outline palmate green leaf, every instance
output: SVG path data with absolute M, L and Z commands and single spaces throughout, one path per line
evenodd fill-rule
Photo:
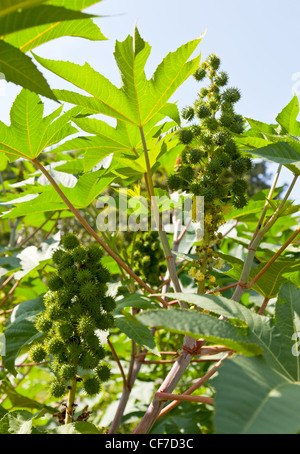
M 34 92 L 54 100 L 57 101 L 57 99 L 51 90 L 46 80 L 42 74 L 37 68 L 30 57 L 24 54 L 18 49 L 10 44 L 0 40 L 0 70 L 5 76 L 6 82 L 12 82 Z
M 116 179 L 115 175 L 106 175 L 106 170 L 99 169 L 98 171 L 82 175 L 78 180 L 76 185 L 71 188 L 60 186 L 66 196 L 77 209 L 85 208 L 89 206 L 101 192 L 102 192 Z M 0 219 L 12 218 L 29 215 L 54 211 L 62 211 L 68 209 L 67 205 L 62 200 L 53 187 L 52 187 L 47 191 L 43 192 L 34 199 L 19 203 L 15 202 L 13 203 L 17 206 L 7 213 Z
M 46 42 L 65 36 L 73 36 L 85 38 L 91 40 L 102 40 L 106 39 L 97 25 L 90 19 L 70 20 L 61 23 L 60 21 L 24 30 L 23 31 L 11 34 L 5 37 L 5 41 L 20 49 L 23 52 L 27 52 Z M 54 0 L 46 2 L 56 7 L 64 7 L 69 10 L 80 11 L 101 1 L 101 0 Z
M 300 143 L 295 141 L 293 142 L 279 142 L 268 145 L 258 149 L 252 150 L 252 154 L 255 156 L 271 162 L 282 164 L 290 170 L 296 174 L 300 174 Z
M 69 122 L 71 118 L 79 113 L 80 108 L 73 108 L 58 117 L 61 112 L 62 106 L 51 114 L 43 118 L 43 106 L 38 95 L 28 90 L 22 89 L 20 93 L 16 98 L 11 109 L 10 118 L 11 116 L 11 123 L 10 127 L 3 124 L 0 125 L 0 151 L 8 155 L 9 158 L 20 157 L 31 160 L 37 157 L 44 149 L 57 143 L 77 131 Z
M 63 7 L 48 5 L 39 5 L 29 9 L 25 9 L 15 12 L 3 17 L 0 17 L 0 32 L 2 36 L 5 36 L 12 33 L 29 28 L 60 21 L 60 22 L 75 20 L 84 20 L 95 16 L 83 13 L 79 11 L 69 10 Z
M 297 119 L 299 112 L 299 101 L 296 95 L 294 96 L 287 106 L 280 112 L 276 118 L 276 120 L 288 134 L 296 136 L 300 136 L 300 124 Z
M 187 61 L 201 41 L 201 37 L 182 46 L 174 52 L 169 54 L 158 67 L 151 80 L 147 80 L 144 71 L 144 67 L 150 52 L 150 46 L 142 40 L 136 28 L 134 37 L 128 37 L 124 42 L 116 44 L 115 56 L 121 75 L 123 85 L 120 89 L 90 67 L 87 63 L 83 66 L 68 62 L 48 60 L 35 55 L 36 60 L 46 68 L 85 91 L 90 95 L 89 97 L 65 90 L 56 91 L 56 95 L 62 100 L 84 107 L 95 113 L 102 113 L 139 128 L 143 127 L 161 111 L 165 108 L 169 99 L 175 91 L 198 67 L 200 57 Z
M 195 338 L 203 338 L 210 342 L 215 342 L 226 346 L 231 349 L 250 356 L 263 354 L 263 349 L 257 344 L 255 339 L 249 339 L 246 327 L 237 327 L 228 322 L 203 313 L 181 309 L 171 309 L 167 310 L 161 309 L 157 310 L 149 310 L 136 316 L 139 321 L 148 326 L 153 326 L 157 328 L 163 328 L 175 333 L 185 334 Z M 176 294 L 181 296 L 182 300 L 183 294 Z M 186 293 L 184 297 L 186 300 Z
M 256 345 L 263 351 L 264 357 L 268 362 L 279 374 L 283 374 L 291 379 L 298 376 L 298 358 L 293 357 L 290 353 L 295 340 L 287 339 L 277 326 L 274 326 L 270 320 L 257 314 L 243 305 L 234 301 L 221 296 L 173 293 L 164 294 L 169 297 L 179 299 L 198 306 L 203 309 L 223 316 L 229 319 L 239 320 L 247 324 L 247 333 L 245 336 L 245 341 Z M 292 292 L 292 300 L 296 298 L 295 295 L 299 295 L 300 290 L 288 283 Z
M 137 344 L 142 346 L 146 348 L 153 353 L 158 356 L 160 356 L 153 337 L 150 331 L 147 327 L 142 324 L 138 322 L 133 318 L 131 320 L 128 313 L 126 317 L 118 314 L 115 318 L 115 326 L 122 332 L 127 335 L 130 339 L 134 340 Z
M 217 377 L 213 381 L 216 391 L 216 409 L 215 422 L 217 433 L 263 433 L 267 434 L 272 433 L 283 434 L 298 433 L 300 429 L 299 406 L 300 387 L 299 382 L 300 377 L 299 340 L 300 289 L 289 283 L 282 286 L 275 307 L 275 322 L 276 330 L 280 333 L 281 351 L 277 358 L 282 368 L 277 367 L 270 356 L 265 354 L 263 358 L 245 358 L 238 356 L 224 362 Z M 273 349 L 273 340 L 271 340 L 269 349 Z
M 44 309 L 43 296 L 39 297 L 22 303 L 22 309 L 19 313 L 19 306 L 16 307 L 10 317 L 10 323 L 6 329 L 5 334 L 5 343 L 6 349 L 5 354 L 2 358 L 2 362 L 7 370 L 14 375 L 16 375 L 15 365 L 15 361 L 19 354 L 20 350 L 41 335 L 34 326 L 35 317 L 40 311 Z
M 21 8 L 23 9 L 26 8 L 31 8 L 42 3 L 45 3 L 46 0 L 0 0 L 0 18 L 4 17 L 17 11 Z

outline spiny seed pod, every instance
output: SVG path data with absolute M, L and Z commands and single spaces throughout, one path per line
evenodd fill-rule
M 76 370 L 75 366 L 69 364 L 65 364 L 60 368 L 60 372 L 59 370 L 60 375 L 63 380 L 69 380 L 76 376 Z
M 170 175 L 168 179 L 168 186 L 171 190 L 175 190 L 175 191 L 179 190 L 182 186 L 183 183 L 181 178 L 178 175 L 174 174 L 172 175 Z
M 231 139 L 227 141 L 224 146 L 223 149 L 225 153 L 232 154 L 236 152 L 237 150 L 237 146 L 233 139 Z
M 79 264 L 83 264 L 86 260 L 87 256 L 86 251 L 83 247 L 80 246 L 72 250 L 72 256 L 74 261 Z
M 54 250 L 52 254 L 52 258 L 53 262 L 57 265 L 59 265 L 61 259 L 64 254 L 64 251 L 60 249 L 55 249 L 57 250 Z
M 87 351 L 80 356 L 78 363 L 83 369 L 87 370 L 91 370 L 97 367 L 99 361 L 95 354 Z
M 96 284 L 92 282 L 87 282 L 83 284 L 82 284 L 80 288 L 79 294 L 83 301 L 88 302 L 95 300 L 100 292 L 99 291 L 99 286 Z
M 86 343 L 87 348 L 89 348 L 93 350 L 97 350 L 100 346 L 99 339 L 97 335 L 96 334 L 92 334 L 89 336 L 85 336 L 84 341 L 85 345 Z
M 224 145 L 225 144 L 228 137 L 227 133 L 223 131 L 217 131 L 213 136 L 213 141 L 215 145 L 220 146 Z
M 225 86 L 228 82 L 228 74 L 225 72 L 219 72 L 221 73 L 217 74 L 214 80 L 215 80 L 215 84 L 220 87 L 221 87 Z
M 111 279 L 111 274 L 108 269 L 102 266 L 99 268 L 98 268 L 95 274 L 96 274 L 96 277 L 99 283 L 106 283 L 110 281 Z
M 79 318 L 77 326 L 78 333 L 82 336 L 89 336 L 93 334 L 94 333 L 95 325 L 94 321 L 91 316 L 87 315 L 83 315 Z
M 247 191 L 248 185 L 248 183 L 243 179 L 238 178 L 232 183 L 231 188 L 232 192 L 237 195 L 238 195 Z
M 213 132 L 217 130 L 219 125 L 218 121 L 217 119 L 213 117 L 208 117 L 210 118 L 206 118 L 204 122 L 204 125 L 208 130 Z
M 92 245 L 87 249 L 87 253 L 88 261 L 93 263 L 97 263 L 103 256 L 103 252 L 98 245 Z
M 83 383 L 83 386 L 86 393 L 91 396 L 98 394 L 100 390 L 101 386 L 99 380 L 95 377 L 91 377 L 86 379 L 85 379 Z
M 199 81 L 203 80 L 206 76 L 206 70 L 204 68 L 200 68 L 196 70 L 196 71 L 193 75 L 195 79 L 195 80 Z
M 191 129 L 192 132 L 194 137 L 197 138 L 199 138 L 201 134 L 202 130 L 200 126 L 198 125 L 191 125 L 190 129 Z
M 217 70 L 219 67 L 221 63 L 220 57 L 219 57 L 215 54 L 210 54 L 207 59 L 208 64 L 215 70 Z
M 55 337 L 50 337 L 52 338 L 46 338 L 44 343 L 45 347 L 46 350 L 48 354 L 56 354 L 61 352 L 64 348 L 64 344 L 62 341 Z
M 63 396 L 66 392 L 66 387 L 64 383 L 57 380 L 53 380 L 50 384 L 49 388 L 50 394 L 52 397 L 59 398 Z
M 237 161 L 232 162 L 231 166 L 232 172 L 236 175 L 242 175 L 244 174 L 246 170 L 244 161 L 241 159 L 239 160 L 235 160 Z
M 193 149 L 188 152 L 188 159 L 191 164 L 198 164 L 203 156 L 203 153 L 198 149 Z
M 214 190 L 211 188 L 204 188 L 201 195 L 204 197 L 205 201 L 210 202 L 212 202 L 215 198 L 216 195 Z
M 76 274 L 76 281 L 80 284 L 82 284 L 86 282 L 91 281 L 93 280 L 93 276 L 90 270 L 86 269 L 82 268 L 84 269 L 79 269 L 77 273 Z
M 192 132 L 188 129 L 182 129 L 179 134 L 179 140 L 184 144 L 188 144 L 193 140 L 193 136 Z
M 101 316 L 97 319 L 96 323 L 96 327 L 101 330 L 107 330 L 114 327 L 114 317 L 109 313 L 106 314 L 101 314 Z
M 60 272 L 74 265 L 74 260 L 71 254 L 65 252 L 61 259 L 59 266 L 59 268 L 58 268 Z
M 56 323 L 55 329 L 58 336 L 62 341 L 67 340 L 72 337 L 74 330 L 74 328 L 72 324 L 68 322 L 64 322 L 62 323 Z
M 73 267 L 69 267 L 63 270 L 62 269 L 61 276 L 62 280 L 66 283 L 68 283 L 72 282 L 75 276 L 75 271 Z
M 51 330 L 52 326 L 52 321 L 47 318 L 44 313 L 40 313 L 37 317 L 35 322 L 35 326 L 37 329 L 39 331 L 43 333 L 47 333 Z
M 67 234 L 65 235 L 64 235 L 61 241 L 63 246 L 65 250 L 70 250 L 74 249 L 79 246 L 79 241 L 77 237 L 73 234 Z
M 211 113 L 209 108 L 206 104 L 202 103 L 197 107 L 197 109 L 196 113 L 199 119 L 203 119 L 208 117 L 210 114 Z
M 251 170 L 252 166 L 252 162 L 250 158 L 248 157 L 245 157 L 241 158 L 242 163 L 243 161 L 245 172 L 249 172 L 247 171 Z
M 50 290 L 55 291 L 56 291 L 62 288 L 64 284 L 63 280 L 57 275 L 55 274 L 48 279 L 47 284 Z
M 239 101 L 241 97 L 240 91 L 236 88 L 232 87 L 233 88 L 229 88 L 224 91 L 222 96 L 224 101 L 227 102 L 231 103 L 235 103 Z
M 179 174 L 182 180 L 184 180 L 188 182 L 192 180 L 194 177 L 194 170 L 193 168 L 189 166 L 184 166 L 186 167 L 181 167 L 179 170 Z
M 35 344 L 37 345 L 33 345 L 29 351 L 29 355 L 34 362 L 38 363 L 42 361 L 46 358 L 47 354 L 47 353 L 44 348 L 41 344 Z
M 184 119 L 189 121 L 193 119 L 194 117 L 194 111 L 193 107 L 186 107 L 182 109 L 181 114 L 183 118 Z
M 196 181 L 193 181 L 190 186 L 190 190 L 193 194 L 197 196 L 201 196 L 203 191 L 203 187 L 202 184 Z
M 105 382 L 109 380 L 111 376 L 111 372 L 109 367 L 106 365 L 101 365 L 101 366 L 96 368 L 95 373 L 96 376 L 100 382 Z
M 207 166 L 207 171 L 208 175 L 213 176 L 211 177 L 216 177 L 221 174 L 222 170 L 223 170 L 221 164 L 220 166 L 220 162 L 217 160 L 211 160 Z
M 114 298 L 110 296 L 106 296 L 102 298 L 101 303 L 102 308 L 107 312 L 113 312 L 116 307 L 116 303 Z
M 199 94 L 201 98 L 204 98 L 208 95 L 209 91 L 206 87 L 204 87 L 200 90 L 200 94 Z
M 247 205 L 247 199 L 245 195 L 243 194 L 239 194 L 241 195 L 234 195 L 232 199 L 233 206 L 238 209 L 240 209 Z

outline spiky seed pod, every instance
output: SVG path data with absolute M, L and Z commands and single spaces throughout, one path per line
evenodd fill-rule
M 222 97 L 225 102 L 234 103 L 238 102 L 240 100 L 241 96 L 239 89 L 232 87 L 227 89 L 223 92 Z
M 227 141 L 224 146 L 223 149 L 225 153 L 232 154 L 236 152 L 237 150 L 237 146 L 233 139 L 231 139 Z
M 60 339 L 64 341 L 69 339 L 72 337 L 74 332 L 74 328 L 72 324 L 67 322 L 62 322 L 64 323 L 56 323 L 55 329 L 57 334 Z
M 248 157 L 245 157 L 241 158 L 242 163 L 243 161 L 245 172 L 249 172 L 247 171 L 251 170 L 252 166 L 252 162 L 250 158 Z
M 64 286 L 64 282 L 63 281 L 57 274 L 53 275 L 48 279 L 47 284 L 50 290 L 52 291 L 56 291 L 60 289 Z
M 213 144 L 212 139 L 212 134 L 210 132 L 206 131 L 204 131 L 201 136 L 201 139 L 204 145 L 209 147 Z
M 227 73 L 222 71 L 223 72 L 221 72 L 215 76 L 215 84 L 220 87 L 221 87 L 225 86 L 228 82 L 228 75 Z
M 116 303 L 113 297 L 111 296 L 106 296 L 101 299 L 101 305 L 103 309 L 107 312 L 113 312 L 116 307 Z
M 55 303 L 57 298 L 56 292 L 50 291 L 48 291 L 44 296 L 43 301 L 46 307 L 50 305 Z
M 73 234 L 67 234 L 65 235 L 64 235 L 61 241 L 63 246 L 65 250 L 70 250 L 74 249 L 80 245 L 78 238 Z
M 221 62 L 221 61 L 220 57 L 215 54 L 211 54 L 207 57 L 207 61 L 210 66 L 215 70 L 218 70 L 220 66 Z
M 106 283 L 110 281 L 111 279 L 111 274 L 108 269 L 102 266 L 101 267 L 97 269 L 96 273 L 96 277 L 99 283 Z
M 223 169 L 218 160 L 214 159 L 209 162 L 207 166 L 207 171 L 208 175 L 212 177 L 216 177 L 220 175 Z
M 197 196 L 201 196 L 203 191 L 203 187 L 202 184 L 196 181 L 193 181 L 190 185 L 190 190 L 193 194 Z
M 208 101 L 208 105 L 211 111 L 217 111 L 219 106 L 219 104 L 216 98 L 213 98 Z
M 198 149 L 191 149 L 193 150 L 189 150 L 188 155 L 188 159 L 190 163 L 190 164 L 195 165 L 199 163 L 203 156 L 203 153 Z
M 231 157 L 227 154 L 220 152 L 216 152 L 214 157 L 219 163 L 223 170 L 229 167 L 231 163 Z
M 243 160 L 241 159 L 234 161 L 231 165 L 231 169 L 234 174 L 239 176 L 244 174 L 246 170 L 245 168 L 245 164 Z
M 193 139 L 193 134 L 191 130 L 189 129 L 182 129 L 179 134 L 179 139 L 181 143 L 186 144 L 190 144 Z
M 79 318 L 77 326 L 77 330 L 80 335 L 84 337 L 94 334 L 95 325 L 94 321 L 91 316 L 87 315 L 83 315 Z
M 94 354 L 96 358 L 97 358 L 99 362 L 100 361 L 104 359 L 106 355 L 106 352 L 103 346 L 101 345 L 100 344 L 98 348 L 94 350 Z
M 240 122 L 236 122 L 234 123 L 230 126 L 230 130 L 235 133 L 237 134 L 241 134 L 244 130 L 244 128 L 243 124 L 239 123 Z
M 79 264 L 83 264 L 86 260 L 87 256 L 86 251 L 83 247 L 80 246 L 72 250 L 72 256 L 74 261 Z
M 193 107 L 189 106 L 186 107 L 181 110 L 181 114 L 184 120 L 191 121 L 194 117 L 194 111 Z
M 209 117 L 204 120 L 204 125 L 208 130 L 213 132 L 217 130 L 219 126 L 218 120 L 217 119 L 213 117 Z
M 229 128 L 233 125 L 235 120 L 234 119 L 234 115 L 230 112 L 224 112 L 220 117 L 220 122 L 222 126 Z
M 224 145 L 225 144 L 228 137 L 227 133 L 223 131 L 217 131 L 213 136 L 213 141 L 215 145 L 220 146 Z
M 208 95 L 209 91 L 206 87 L 205 87 L 201 88 L 201 89 L 199 94 L 200 98 L 204 98 Z
M 98 367 L 97 367 L 95 371 L 95 374 L 99 381 L 101 382 L 105 382 L 109 380 L 111 376 L 111 372 L 109 367 L 106 365 L 102 365 Z
M 210 114 L 211 113 L 210 109 L 205 103 L 201 103 L 197 108 L 197 109 L 196 113 L 199 119 L 203 119 L 207 118 Z
M 86 269 L 79 269 L 76 274 L 76 281 L 80 284 L 82 284 L 86 282 L 91 281 L 93 280 L 93 276 L 90 270 Z
M 32 346 L 29 351 L 29 355 L 32 360 L 37 363 L 39 363 L 45 359 L 47 355 L 47 353 L 43 346 L 40 344 L 36 344 Z
M 201 195 L 203 196 L 205 201 L 207 202 L 211 202 L 215 199 L 216 195 L 214 189 L 210 188 L 204 188 Z
M 178 171 L 181 178 L 181 179 L 186 181 L 189 182 L 194 179 L 194 170 L 192 167 L 188 166 L 182 166 Z
M 195 138 L 199 138 L 201 134 L 202 131 L 200 126 L 193 124 L 195 125 L 191 125 L 190 130 L 192 131 L 193 135 Z
M 244 179 L 238 178 L 232 183 L 231 188 L 232 193 L 238 195 L 246 192 L 248 187 L 248 183 Z
M 60 304 L 61 308 L 67 308 L 71 305 L 72 301 L 72 299 L 74 295 L 70 287 L 68 287 L 61 289 L 58 293 L 57 299 L 59 306 Z
M 72 267 L 74 264 L 74 260 L 71 254 L 66 252 L 65 252 L 61 259 L 58 269 L 60 273 L 61 272 L 67 268 Z
M 86 336 L 84 339 L 84 344 L 88 350 L 89 349 L 90 349 L 94 351 L 98 349 L 100 345 L 100 342 L 98 336 L 95 334 L 91 334 L 90 336 Z
M 240 209 L 247 205 L 247 199 L 245 195 L 243 194 L 239 194 L 241 195 L 234 195 L 232 198 L 232 203 L 235 208 Z
M 54 250 L 52 254 L 52 258 L 53 262 L 57 265 L 59 265 L 60 262 L 63 255 L 64 255 L 64 251 L 61 249 L 58 249 Z
M 85 351 L 80 357 L 78 363 L 83 369 L 87 370 L 91 370 L 97 367 L 97 366 L 99 362 L 98 358 L 95 356 L 94 352 L 92 353 L 88 351 Z
M 96 321 L 96 325 L 98 329 L 103 330 L 107 330 L 114 327 L 114 317 L 109 313 L 106 314 L 101 314 L 99 318 Z
M 45 312 L 45 317 L 51 321 L 53 321 L 64 320 L 66 317 L 66 313 L 57 303 L 53 303 L 48 305 Z
M 183 182 L 179 175 L 174 174 L 172 175 L 170 175 L 168 179 L 168 185 L 169 189 L 177 191 L 178 190 L 182 188 Z
M 71 362 L 76 364 L 77 363 L 80 356 L 83 352 L 83 350 L 82 345 L 75 342 L 72 342 L 67 345 L 67 354 L 69 357 Z
M 96 283 L 91 282 L 87 282 L 83 284 L 82 284 L 79 291 L 80 298 L 82 298 L 82 300 L 86 302 L 90 302 L 96 299 L 99 293 L 99 288 Z
M 65 364 L 60 368 L 59 373 L 62 379 L 67 381 L 75 377 L 76 373 L 76 367 L 70 364 Z
M 62 271 L 60 275 L 62 279 L 66 284 L 70 284 L 73 280 L 75 276 L 75 271 L 73 267 L 69 267 L 63 270 Z
M 49 337 L 45 339 L 44 345 L 46 350 L 48 354 L 57 354 L 61 352 L 64 348 L 64 343 L 56 337 Z
M 37 317 L 35 322 L 35 326 L 37 329 L 39 331 L 43 333 L 47 333 L 51 330 L 52 326 L 52 322 L 44 313 L 40 313 Z
M 195 79 L 195 80 L 199 81 L 203 80 L 206 76 L 206 70 L 204 68 L 200 68 L 196 70 L 196 71 L 193 75 L 193 76 Z
M 97 378 L 92 376 L 84 380 L 83 385 L 85 391 L 88 395 L 93 396 L 99 393 L 101 388 L 101 386 L 99 381 Z
M 49 388 L 50 394 L 52 397 L 59 398 L 63 396 L 66 392 L 66 387 L 64 383 L 57 380 L 53 380 L 50 384 Z
M 97 263 L 103 256 L 103 252 L 98 245 L 92 245 L 88 247 L 87 252 L 88 261 L 91 263 Z

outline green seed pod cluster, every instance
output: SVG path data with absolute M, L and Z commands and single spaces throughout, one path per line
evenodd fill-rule
M 107 283 L 110 279 L 110 273 L 101 263 L 103 252 L 97 245 L 91 245 L 85 248 L 81 246 L 77 237 L 72 234 L 66 234 L 61 241 L 61 247 L 53 252 L 52 259 L 57 268 L 57 272 L 48 279 L 49 290 L 44 297 L 45 310 L 37 316 L 35 324 L 36 328 L 45 335 L 44 341 L 35 343 L 30 349 L 29 354 L 33 361 L 40 362 L 50 355 L 52 369 L 56 377 L 50 384 L 49 391 L 52 396 L 58 398 L 66 394 L 68 381 L 77 378 L 80 366 L 84 371 L 83 387 L 86 393 L 93 395 L 99 392 L 101 383 L 109 378 L 109 370 L 107 366 L 100 364 L 105 356 L 105 351 L 96 333 L 97 330 L 108 330 L 114 326 L 114 318 L 112 314 L 116 306 L 115 299 L 107 295 Z
M 208 78 L 208 85 L 200 89 L 198 97 L 192 106 L 186 106 L 184 110 L 184 119 L 193 122 L 190 126 L 186 126 L 178 132 L 179 141 L 186 146 L 176 160 L 174 172 L 168 177 L 168 186 L 171 191 L 185 191 L 196 196 L 204 196 L 204 209 L 205 213 L 204 228 L 207 233 L 206 240 L 206 249 L 218 240 L 217 233 L 219 226 L 225 222 L 224 215 L 233 207 L 239 209 L 244 207 L 247 203 L 247 183 L 243 176 L 251 169 L 251 159 L 240 151 L 234 137 L 244 132 L 244 118 L 235 112 L 235 104 L 241 99 L 241 94 L 238 88 L 228 86 L 228 74 L 220 69 L 221 61 L 217 55 L 211 53 L 195 73 L 194 77 L 198 82 Z
M 160 245 L 159 236 L 157 231 L 152 231 L 150 232 L 141 232 L 135 242 L 134 246 L 135 250 L 133 254 L 133 271 L 146 282 L 151 286 L 159 286 L 161 283 L 159 276 L 167 271 L 167 268 L 164 262 L 164 255 Z

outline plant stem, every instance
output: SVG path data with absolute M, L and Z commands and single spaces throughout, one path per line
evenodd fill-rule
M 73 403 L 74 404 L 75 399 L 77 382 L 76 377 L 75 377 L 71 380 L 70 385 L 70 387 L 68 397 L 67 405 L 66 409 L 65 424 L 72 423 L 73 421 L 74 407 Z
M 181 401 L 191 401 L 204 403 L 213 405 L 215 401 L 211 398 L 204 396 L 193 396 L 181 394 L 177 395 L 178 394 L 166 393 L 161 393 L 157 392 L 155 395 L 156 398 L 163 401 L 168 400 L 172 400 L 180 402 Z

